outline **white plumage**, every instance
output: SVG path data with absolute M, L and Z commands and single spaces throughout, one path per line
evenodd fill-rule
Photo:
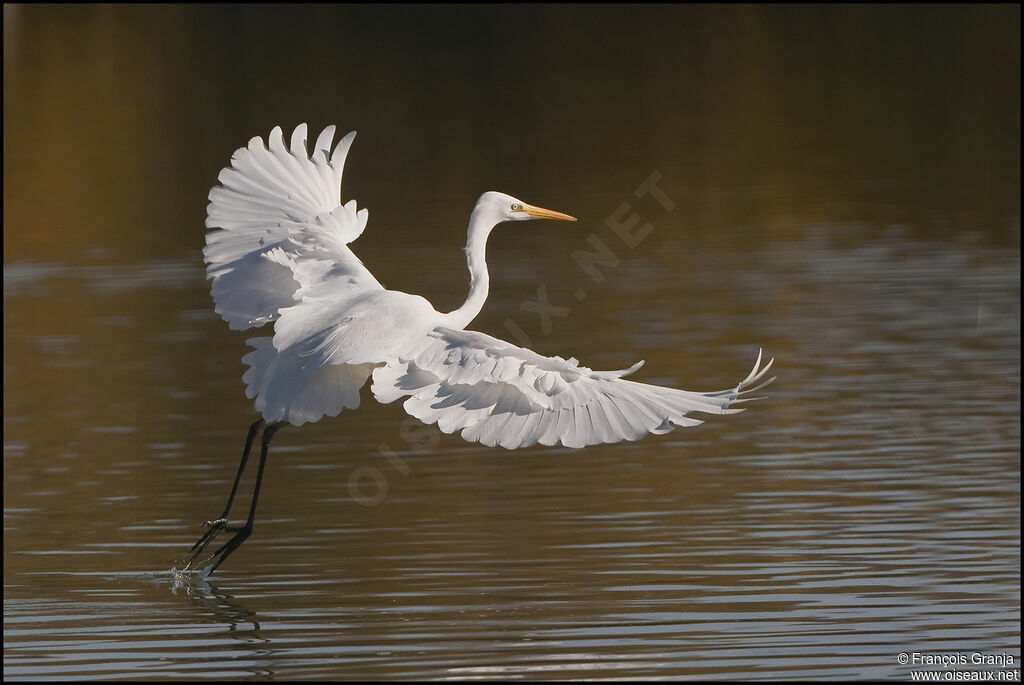
M 547 357 L 482 333 L 465 330 L 484 305 L 490 284 L 485 258 L 487 236 L 501 222 L 541 218 L 576 221 L 568 215 L 535 207 L 501 192 L 484 192 L 471 213 L 466 250 L 470 276 L 469 298 L 458 310 L 440 314 L 423 297 L 385 289 L 347 246 L 364 231 L 369 213 L 339 199 L 343 165 L 356 133 L 348 133 L 332 151 L 333 125 L 322 131 L 309 153 L 304 123 L 295 129 L 286 147 L 280 126 L 273 129 L 266 145 L 258 136 L 236 152 L 209 195 L 205 258 L 216 310 L 234 330 L 244 330 L 274 322 L 274 335 L 250 338 L 243 382 L 261 417 L 251 426 L 235 482 L 223 513 L 191 548 L 190 568 L 220 531 L 231 530 L 236 534 L 214 552 L 205 573 L 212 573 L 251 534 L 270 441 L 284 423 L 298 425 L 359 407 L 360 389 L 372 375 L 372 392 L 381 403 L 404 398 L 407 413 L 450 434 L 458 430 L 466 440 L 513 449 L 538 444 L 576 447 L 627 440 L 701 423 L 690 413 L 721 414 L 734 412 L 741 395 L 755 389 L 773 363 L 760 367 L 761 353 L 750 374 L 733 389 L 709 393 L 690 392 L 624 380 L 643 363 L 621 371 L 594 372 L 570 358 Z M 264 423 L 260 461 L 246 525 L 229 529 L 230 511 L 256 434 Z
M 629 440 L 701 423 L 689 413 L 724 414 L 763 378 L 773 362 L 760 367 L 761 355 L 750 374 L 733 389 L 710 393 L 690 392 L 624 380 L 641 365 L 622 371 L 595 372 L 570 359 L 544 356 L 493 337 L 465 329 L 483 306 L 489 283 L 484 256 L 487 236 L 498 223 L 536 218 L 575 220 L 566 215 L 534 207 L 502 193 L 485 192 L 471 214 L 467 245 L 471 282 L 468 302 L 453 312 L 439 313 L 422 297 L 384 289 L 348 247 L 366 227 L 367 210 L 339 200 L 343 165 L 356 133 L 348 133 L 332 151 L 333 125 L 322 131 L 309 154 L 304 123 L 295 129 L 286 147 L 280 127 L 273 128 L 266 146 L 258 136 L 236 152 L 209 197 L 205 258 L 217 312 L 235 329 L 246 329 L 274 322 L 274 336 L 248 339 L 254 350 L 245 356 L 247 393 L 264 419 L 300 425 L 359 406 L 359 389 L 372 374 L 372 392 L 381 403 L 404 398 L 407 413 L 448 433 L 459 431 L 464 439 L 513 449 L 538 444 L 574 447 Z
M 463 439 L 513 449 L 538 443 L 579 448 L 587 445 L 638 439 L 648 433 L 665 433 L 678 426 L 695 426 L 702 421 L 685 416 L 691 412 L 723 414 L 742 410 L 726 408 L 760 380 L 769 367 L 759 369 L 760 355 L 752 373 L 734 389 L 717 393 L 699 393 L 643 384 L 621 379 L 641 366 L 641 362 L 626 370 L 598 372 L 580 366 L 575 359 L 550 358 L 478 332 L 451 329 L 441 326 L 430 332 L 431 342 L 410 360 L 390 363 L 373 371 L 373 392 L 378 400 L 386 403 L 407 395 L 404 407 L 408 413 L 426 423 L 436 423 L 446 434 L 461 430 Z
M 208 233 L 204 254 L 217 311 L 235 330 L 242 330 L 277 319 L 281 309 L 302 301 L 303 293 L 296 293 L 301 283 L 306 290 L 321 287 L 323 292 L 345 293 L 357 289 L 383 289 L 347 246 L 365 227 L 369 212 L 364 209 L 357 212 L 354 200 L 341 206 L 339 192 L 344 161 L 355 135 L 350 133 L 329 153 L 335 127 L 329 125 L 318 138 L 311 158 L 306 151 L 306 124 L 294 130 L 290 148 L 285 147 L 280 126 L 269 135 L 269 148 L 256 136 L 232 155 L 232 166 L 222 170 L 218 177 L 221 183 L 210 191 L 206 227 L 220 229 Z

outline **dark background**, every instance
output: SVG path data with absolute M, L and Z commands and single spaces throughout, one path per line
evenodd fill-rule
M 306 120 L 314 131 L 329 123 L 361 133 L 348 167 L 346 193 L 370 209 L 377 229 L 428 230 L 440 240 L 461 243 L 466 214 L 480 191 L 495 188 L 599 221 L 653 168 L 663 173 L 670 194 L 686 204 L 688 240 L 755 240 L 811 221 L 898 223 L 935 238 L 973 230 L 1000 244 L 1019 245 L 1020 159 L 1020 11 L 1018 5 L 910 6 L 448 6 L 4 6 L 4 261 L 80 261 L 97 246 L 114 262 L 173 256 L 201 247 L 206 193 L 233 149 L 280 123 L 287 130 Z M 371 230 L 359 245 L 369 260 L 388 248 L 384 230 Z

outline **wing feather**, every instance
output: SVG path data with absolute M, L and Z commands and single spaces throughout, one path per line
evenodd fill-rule
M 570 359 L 544 356 L 482 333 L 438 327 L 430 334 L 431 341 L 410 359 L 393 361 L 373 371 L 373 393 L 383 403 L 408 395 L 404 408 L 412 415 L 427 423 L 436 423 L 446 434 L 460 430 L 464 439 L 513 449 L 538 443 L 571 447 L 638 439 L 648 433 L 665 433 L 681 426 L 693 426 L 702 422 L 690 413 L 724 414 L 743 410 L 728 407 L 761 380 L 771 363 L 761 368 L 761 354 L 751 373 L 734 388 L 710 393 L 691 392 L 630 381 L 622 378 L 640 365 L 614 372 L 595 372 Z
M 311 157 L 307 151 L 307 125 L 301 124 L 292 132 L 288 146 L 280 127 L 274 127 L 265 141 L 256 136 L 232 155 L 231 164 L 217 175 L 221 185 L 210 190 L 206 224 L 209 229 L 204 253 L 216 309 L 233 329 L 246 329 L 279 319 L 281 310 L 300 303 L 304 297 L 316 292 L 348 293 L 383 288 L 347 245 L 362 233 L 368 217 L 366 210 L 358 210 L 355 202 L 340 203 L 340 186 L 344 162 L 356 134 L 348 133 L 331 152 L 335 126 L 328 126 L 318 135 Z
M 330 148 L 336 129 L 335 125 L 329 125 L 322 130 L 317 139 L 312 157 L 312 160 L 316 163 L 325 162 L 330 156 Z

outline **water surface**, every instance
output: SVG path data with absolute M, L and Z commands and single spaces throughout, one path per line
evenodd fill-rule
M 910 10 L 645 8 L 447 10 L 34 8 L 5 6 L 4 517 L 4 678 L 610 679 L 615 678 L 909 678 L 899 652 L 1011 654 L 1020 669 L 1020 416 L 1019 41 L 998 28 L 1019 25 L 1019 8 L 930 9 L 928 23 Z M 488 449 L 423 426 L 366 395 L 359 411 L 277 434 L 253 537 L 207 581 L 171 573 L 227 496 L 252 411 L 241 382 L 244 339 L 213 314 L 201 258 L 205 194 L 233 149 L 274 124 L 359 128 L 343 192 L 371 208 L 370 226 L 354 248 L 385 285 L 423 294 L 446 310 L 465 297 L 464 224 L 476 194 L 493 187 L 581 217 L 572 227 L 532 223 L 504 227 L 491 240 L 492 295 L 475 328 L 601 369 L 647 360 L 635 379 L 699 391 L 729 387 L 745 375 L 761 347 L 775 357 L 779 378 L 747 412 L 646 440 L 587 448 Z M 608 223 L 624 203 L 652 228 L 643 241 L 628 247 Z M 594 276 L 578 262 L 597 238 L 618 257 Z M 634 189 L 654 177 L 672 207 Z M 530 26 L 527 43 L 506 43 L 508 26 Z M 560 308 L 545 322 L 530 305 L 543 300 Z

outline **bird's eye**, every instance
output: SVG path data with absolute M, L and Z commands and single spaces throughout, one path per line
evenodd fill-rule
M 520 204 L 516 203 L 511 205 L 511 210 L 514 212 L 518 212 L 522 210 L 522 208 Z

